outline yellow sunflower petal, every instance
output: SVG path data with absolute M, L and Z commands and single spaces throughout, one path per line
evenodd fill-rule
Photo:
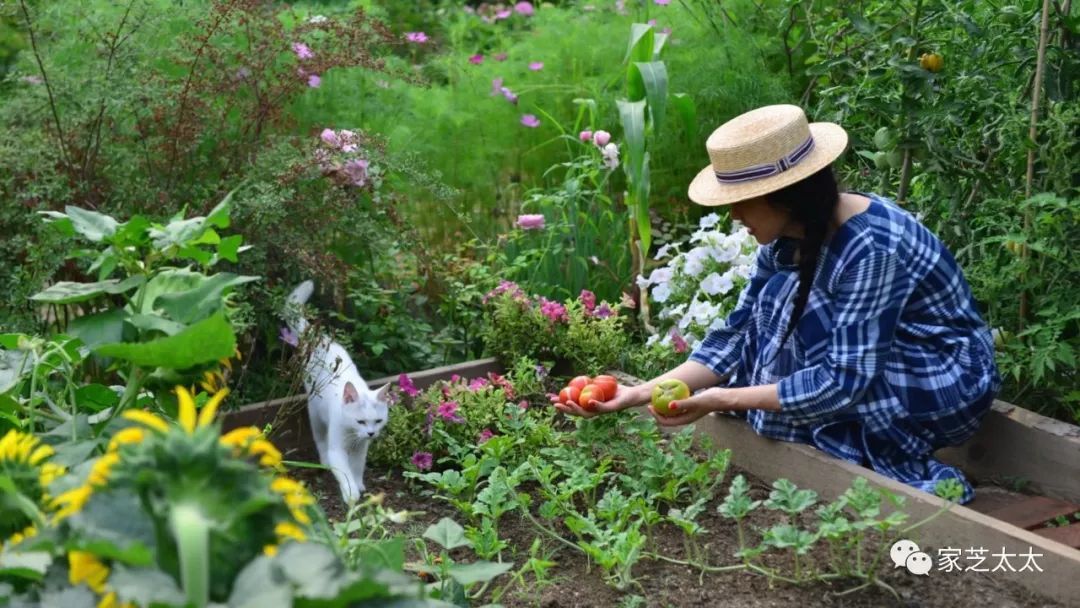
M 96 556 L 90 553 L 81 551 L 72 551 L 68 553 L 69 569 L 69 582 L 73 585 L 78 585 L 84 581 L 96 594 L 104 591 L 105 582 L 109 575 L 109 568 L 102 563 Z
M 39 483 L 43 486 L 48 486 L 56 479 L 65 473 L 65 468 L 59 465 L 47 462 L 42 465 L 39 475 Z
M 161 433 L 168 433 L 168 423 L 162 418 L 152 413 L 142 410 L 128 410 L 123 413 L 124 418 L 131 421 L 136 422 Z
M 289 539 L 293 539 L 300 542 L 306 541 L 306 535 L 300 527 L 290 522 L 280 522 L 275 526 L 274 533 L 282 540 Z
M 45 445 L 40 445 L 31 453 L 29 460 L 29 464 L 37 466 L 42 460 L 51 457 L 55 453 L 52 447 Z
M 87 482 L 92 487 L 103 486 L 107 484 L 112 467 L 120 461 L 120 457 L 118 453 L 114 452 L 108 452 L 97 460 L 92 467 L 88 476 Z
M 271 557 L 277 554 L 278 550 L 278 546 L 276 545 L 269 544 L 264 546 L 263 550 L 263 554 Z
M 249 442 L 261 435 L 261 431 L 256 427 L 250 426 L 248 427 L 241 427 L 233 430 L 227 433 L 220 438 L 220 443 L 228 447 L 239 448 L 245 447 Z
M 311 519 L 307 512 L 302 509 L 298 508 L 291 508 L 290 512 L 295 520 L 299 523 L 303 525 L 311 525 Z
M 109 443 L 107 451 L 112 452 L 117 451 L 121 445 L 141 443 L 145 438 L 145 431 L 139 427 L 132 426 L 124 429 L 114 434 Z
M 194 401 L 190 392 L 184 386 L 177 386 L 176 391 L 178 402 L 178 421 L 182 429 L 190 434 L 194 432 L 196 421 L 196 410 Z
M 252 442 L 248 449 L 250 455 L 257 456 L 261 456 L 260 461 L 260 465 L 267 467 L 277 467 L 281 465 L 282 459 L 282 455 L 273 444 L 264 439 L 257 439 Z
M 300 482 L 284 476 L 276 476 L 271 483 L 271 490 L 277 493 L 283 494 L 287 494 L 306 491 L 304 487 Z
M 82 510 L 92 493 L 92 488 L 88 485 L 82 485 L 61 494 L 54 499 L 53 503 L 53 507 L 58 509 L 54 516 L 54 521 L 58 522 L 63 519 Z
M 221 402 L 229 393 L 229 388 L 223 388 L 215 393 L 202 409 L 199 413 L 197 426 L 201 428 L 211 424 Z

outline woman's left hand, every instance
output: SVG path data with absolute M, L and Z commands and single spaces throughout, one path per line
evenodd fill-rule
M 672 402 L 669 407 L 672 411 L 670 415 L 665 416 L 656 412 L 652 405 L 647 406 L 649 410 L 660 426 L 681 426 L 693 422 L 711 412 L 725 410 L 722 399 L 725 389 L 718 387 L 712 387 L 699 392 L 687 398 Z

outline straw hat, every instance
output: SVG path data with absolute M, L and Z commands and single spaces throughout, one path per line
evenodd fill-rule
M 753 198 L 775 191 L 805 178 L 828 165 L 844 151 L 848 138 L 844 128 L 832 123 L 809 123 L 803 110 L 795 105 L 773 105 L 759 108 L 733 118 L 716 129 L 705 143 L 712 163 L 696 175 L 688 189 L 689 198 L 696 203 L 707 206 L 726 205 Z

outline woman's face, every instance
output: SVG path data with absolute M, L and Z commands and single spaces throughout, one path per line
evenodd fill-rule
M 759 197 L 735 203 L 729 206 L 732 217 L 747 227 L 749 231 L 761 245 L 767 244 L 788 233 L 792 221 L 789 212 L 772 205 L 763 197 Z

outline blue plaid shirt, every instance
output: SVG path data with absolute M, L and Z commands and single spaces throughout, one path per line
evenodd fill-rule
M 728 378 L 728 386 L 778 385 L 781 412 L 751 410 L 746 417 L 756 432 L 775 439 L 807 443 L 837 457 L 854 462 L 931 493 L 939 480 L 955 477 L 965 488 L 964 503 L 975 495 L 960 471 L 932 458 L 934 449 L 963 442 L 974 433 L 1000 387 L 991 335 L 979 313 L 964 275 L 945 246 L 911 215 L 887 200 L 873 195 L 868 210 L 847 220 L 824 245 L 807 305 L 791 337 L 781 344 L 792 310 L 799 277 L 794 259 L 797 242 L 784 238 L 759 249 L 756 271 L 723 328 L 710 332 L 689 358 Z

